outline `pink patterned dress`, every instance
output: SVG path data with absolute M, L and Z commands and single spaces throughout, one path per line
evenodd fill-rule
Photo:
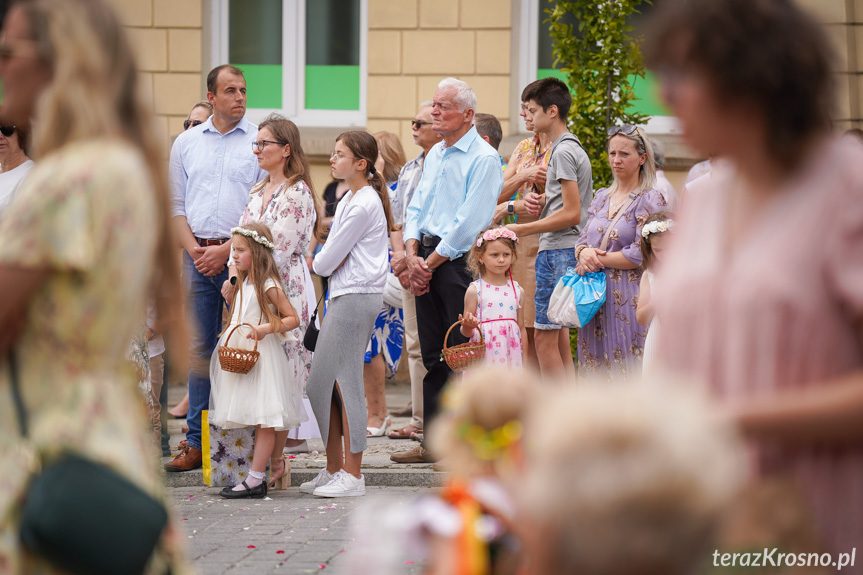
M 480 321 L 480 326 L 486 345 L 485 364 L 489 366 L 517 368 L 521 370 L 523 358 L 523 345 L 518 321 L 519 300 L 523 291 L 520 285 L 513 280 L 504 286 L 494 286 L 481 278 L 473 282 L 478 294 L 477 317 Z M 479 341 L 479 335 L 476 331 L 470 341 Z

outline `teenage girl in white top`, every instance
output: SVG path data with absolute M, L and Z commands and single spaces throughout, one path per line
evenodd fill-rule
M 339 135 L 331 159 L 333 178 L 345 180 L 350 189 L 338 204 L 328 239 L 313 261 L 313 271 L 320 276 L 329 276 L 329 299 L 326 316 L 322 322 L 307 387 L 307 393 L 326 445 L 327 465 L 316 478 L 301 485 L 301 491 L 323 497 L 359 496 L 364 494 L 364 479 L 360 472 L 363 451 L 366 447 L 366 430 L 367 414 L 363 380 L 363 357 L 376 318 L 383 304 L 383 293 L 388 269 L 387 236 L 393 227 L 388 196 L 382 176 L 373 167 L 378 155 L 377 142 L 368 132 L 352 131 Z

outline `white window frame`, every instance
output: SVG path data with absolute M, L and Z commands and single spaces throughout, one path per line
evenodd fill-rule
M 270 113 L 277 112 L 288 117 L 299 126 L 318 127 L 362 127 L 366 125 L 367 115 L 367 75 L 368 33 L 368 0 L 360 0 L 359 85 L 359 110 L 329 110 L 305 108 L 306 17 L 306 0 L 282 0 L 283 21 L 282 26 L 282 107 L 277 109 L 251 108 L 247 109 L 247 119 L 258 124 Z M 214 66 L 229 63 L 229 11 L 228 0 L 214 0 L 211 15 L 212 37 L 211 50 Z
M 520 16 L 519 43 L 525 48 L 518 51 L 519 55 L 517 67 L 519 86 L 511 117 L 519 117 L 518 125 L 520 133 L 527 133 L 523 118 L 519 116 L 521 102 L 520 98 L 521 90 L 528 84 L 536 80 L 538 71 L 537 61 L 538 57 L 539 2 L 544 0 L 520 0 Z M 645 127 L 646 131 L 652 134 L 681 134 L 682 130 L 676 116 L 652 116 Z

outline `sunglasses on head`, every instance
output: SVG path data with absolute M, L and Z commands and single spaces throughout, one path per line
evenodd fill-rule
M 629 136 L 637 132 L 637 126 L 625 124 L 626 125 L 615 126 L 611 126 L 607 131 L 607 136 L 611 137 L 618 134 L 621 134 Z
M 203 123 L 202 121 L 198 120 L 190 120 L 188 119 L 184 121 L 183 126 L 184 124 L 184 129 L 187 130 L 191 127 L 194 127 L 199 125 Z
M 5 126 L 0 126 L 0 134 L 1 134 L 5 137 L 10 137 L 15 133 L 16 127 L 11 125 L 3 125 Z

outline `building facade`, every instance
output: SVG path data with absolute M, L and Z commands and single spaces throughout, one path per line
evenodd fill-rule
M 117 8 L 137 50 L 144 89 L 151 100 L 166 149 L 182 128 L 182 123 L 193 104 L 206 96 L 205 73 L 216 64 L 231 63 L 245 70 L 249 92 L 249 116 L 254 122 L 277 110 L 294 120 L 301 128 L 304 146 L 312 159 L 314 185 L 320 192 L 329 180 L 328 155 L 336 135 L 346 129 L 388 130 L 399 135 L 409 159 L 419 151 L 411 142 L 410 123 L 420 102 L 431 99 L 438 81 L 449 75 L 466 81 L 476 90 L 479 110 L 496 115 L 501 122 L 505 138 L 500 151 L 506 158 L 525 131 L 518 113 L 521 89 L 532 80 L 555 73 L 543 19 L 547 0 L 110 0 Z M 837 52 L 838 99 L 835 114 L 838 128 L 863 127 L 863 0 L 798 0 L 824 24 Z M 664 141 L 668 158 L 666 169 L 673 182 L 680 184 L 689 166 L 698 159 L 681 142 L 676 122 L 661 108 L 649 79 L 636 82 L 639 110 L 654 115 L 647 132 Z

